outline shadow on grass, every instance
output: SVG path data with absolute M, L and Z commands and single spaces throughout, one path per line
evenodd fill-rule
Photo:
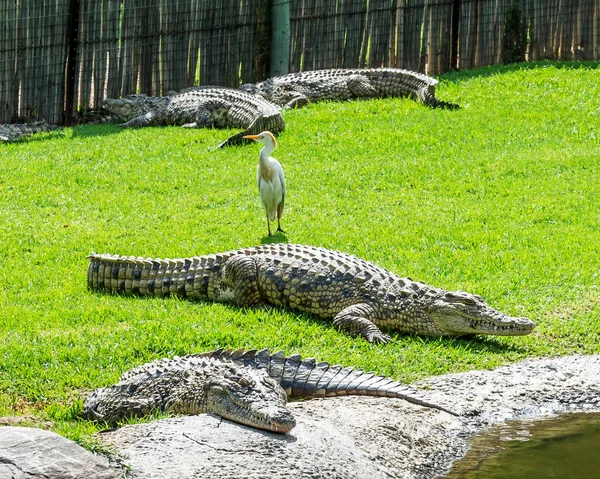
M 499 341 L 500 336 L 474 335 L 476 336 L 448 337 L 418 337 L 420 341 L 426 344 L 443 344 L 456 349 L 479 353 L 488 353 L 525 352 L 526 348 L 521 347 L 518 343 L 510 343 Z M 395 340 L 399 335 L 393 335 L 391 339 Z M 416 334 L 408 337 L 417 338 Z M 514 339 L 520 336 L 513 336 Z
M 476 78 L 493 76 L 494 75 L 508 73 L 521 70 L 531 70 L 539 68 L 554 67 L 558 69 L 595 69 L 600 68 L 600 61 L 560 61 L 542 60 L 544 61 L 525 62 L 501 65 L 494 65 L 466 70 L 462 70 L 444 73 L 438 76 L 439 80 L 457 83 L 461 81 Z
M 120 123 L 115 121 L 116 122 L 109 122 L 101 124 L 84 124 L 76 125 L 72 127 L 73 132 L 72 136 L 79 138 L 87 138 L 107 136 L 120 133 L 124 130 L 120 127 Z
M 463 350 L 479 353 L 504 353 L 508 352 L 523 353 L 526 348 L 521 347 L 519 343 L 499 341 L 500 336 L 490 336 L 482 335 L 455 337 L 431 337 L 399 332 L 392 329 L 381 328 L 392 337 L 389 343 L 403 343 L 417 341 L 423 344 L 434 346 L 444 345 L 454 349 Z M 243 313 L 249 310 L 261 309 L 267 311 L 278 311 L 292 315 L 295 321 L 317 324 L 322 328 L 333 329 L 343 336 L 349 334 L 334 327 L 332 319 L 325 319 L 309 313 L 267 304 L 257 307 L 239 306 L 234 303 L 220 303 L 233 311 Z M 157 299 L 156 295 L 128 295 L 100 290 L 92 292 L 95 294 L 118 297 L 123 299 L 150 300 Z M 170 296 L 161 296 L 162 299 L 174 298 L 179 300 L 183 299 L 198 304 L 210 305 L 215 303 L 207 299 L 193 298 L 185 298 Z M 355 336 L 357 341 L 367 341 Z M 229 347 L 225 343 L 223 347 Z M 383 349 L 386 345 L 380 345 Z M 272 236 L 265 239 L 275 238 Z M 271 345 L 264 345 L 265 348 Z
M 118 123 L 105 123 L 103 124 L 80 124 L 80 125 L 60 127 L 54 130 L 20 138 L 14 143 L 25 143 L 45 141 L 60 139 L 64 138 L 68 135 L 69 129 L 71 129 L 73 138 L 78 138 L 101 137 L 120 133 L 122 131 L 119 127 Z
M 270 244 L 287 243 L 288 239 L 285 233 L 281 232 L 276 232 L 276 233 L 270 236 L 263 236 L 261 239 L 261 244 Z

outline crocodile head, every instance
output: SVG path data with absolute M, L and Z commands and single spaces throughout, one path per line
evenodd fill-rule
M 211 413 L 242 424 L 278 433 L 286 433 L 295 427 L 295 420 L 290 410 L 286 407 L 287 397 L 279 383 L 269 377 L 266 371 L 238 365 L 232 362 L 215 359 L 202 360 L 179 358 L 171 360 L 157 360 L 125 373 L 116 385 L 96 390 L 87 397 L 83 409 L 83 416 L 92 420 L 115 424 L 129 417 L 141 417 L 159 410 L 179 414 L 192 414 Z
M 279 433 L 287 433 L 296 426 L 295 420 L 290 410 L 286 407 L 287 397 L 285 392 L 277 382 L 268 376 L 265 371 L 229 365 L 224 373 L 212 375 L 205 385 L 206 412 L 212 413 L 233 421 L 257 428 Z
M 122 98 L 116 99 L 107 99 L 103 101 L 103 108 L 110 113 L 117 115 L 127 120 L 135 118 L 150 112 L 154 112 L 158 109 L 167 104 L 170 100 L 170 96 L 160 97 L 150 97 L 144 94 L 133 94 Z
M 429 316 L 434 322 L 443 335 L 450 336 L 473 335 L 480 334 L 510 336 L 517 336 L 530 334 L 535 327 L 535 323 L 526 318 L 509 316 L 492 308 L 479 296 L 460 291 L 444 292 L 433 297 L 431 302 L 426 308 Z

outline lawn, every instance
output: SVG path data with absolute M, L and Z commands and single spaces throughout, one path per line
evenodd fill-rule
M 363 368 L 409 382 L 426 376 L 491 367 L 529 357 L 600 352 L 600 187 L 600 69 L 597 63 L 540 63 L 459 72 L 442 76 L 437 97 L 463 105 L 458 111 L 432 110 L 405 98 L 318 104 L 285 113 L 286 131 L 278 137 L 279 147 L 273 155 L 283 164 L 288 184 L 287 204 L 282 223 L 288 235 L 269 239 L 254 180 L 259 145 L 214 150 L 231 132 L 220 130 L 192 130 L 173 127 L 124 131 L 113 125 L 81 126 L 41 135 L 0 148 L 0 416 L 19 415 L 53 421 L 53 430 L 89 445 L 88 435 L 100 427 L 78 418 L 86 391 L 114 383 L 124 370 L 152 359 L 218 348 L 268 348 Z M 168 299 L 124 297 L 92 293 L 86 287 L 87 255 L 93 252 L 171 258 L 214 253 L 275 240 L 316 245 L 355 254 L 404 276 L 450 290 L 464 290 L 481 295 L 494 307 L 509 314 L 527 316 L 539 325 L 528 337 L 449 339 L 394 335 L 388 345 L 373 345 L 334 330 L 331 324 L 302 314 L 280 310 L 243 310 L 231 305 Z

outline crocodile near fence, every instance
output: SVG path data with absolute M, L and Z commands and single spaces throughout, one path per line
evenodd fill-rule
M 287 108 L 302 106 L 312 102 L 393 97 L 408 97 L 434 108 L 459 109 L 457 104 L 438 100 L 435 95 L 437 80 L 431 77 L 407 70 L 392 68 L 374 69 L 334 69 L 306 71 L 271 78 L 255 84 L 244 84 L 238 89 L 209 86 L 192 87 L 181 91 L 163 96 L 150 96 L 143 94 L 134 94 L 119 98 L 105 99 L 103 106 L 107 115 L 117 116 L 128 121 L 121 125 L 126 128 L 159 125 L 179 125 L 188 127 L 241 128 L 245 130 L 223 141 L 219 147 L 241 144 L 245 142 L 243 136 L 256 134 L 266 130 L 278 135 L 286 127 L 279 106 Z M 0 125 L 0 141 L 14 141 L 34 133 L 53 130 L 60 127 L 42 122 Z
M 261 97 L 246 93 L 241 90 L 222 87 L 203 86 L 189 88 L 172 95 L 154 97 L 143 94 L 136 94 L 117 99 L 106 99 L 103 104 L 104 109 L 112 114 L 116 114 L 127 120 L 121 127 L 128 128 L 162 125 L 176 125 L 192 128 L 243 128 L 243 131 L 232 136 L 220 144 L 220 147 L 239 144 L 249 141 L 242 138 L 247 135 L 255 135 L 267 129 L 275 134 L 282 132 L 285 126 L 280 107 Z
M 289 108 L 300 107 L 310 103 L 322 101 L 340 101 L 354 99 L 383 98 L 394 97 L 408 97 L 434 108 L 457 109 L 459 105 L 439 100 L 435 97 L 435 89 L 438 83 L 436 79 L 425 75 L 407 70 L 394 68 L 382 68 L 370 69 L 329 69 L 304 71 L 271 78 L 255 84 L 248 84 L 242 85 L 241 89 L 260 96 L 279 105 Z

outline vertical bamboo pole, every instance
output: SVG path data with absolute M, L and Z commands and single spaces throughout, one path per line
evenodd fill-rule
M 358 68 L 365 68 L 369 52 L 370 28 L 370 12 L 367 4 L 367 7 L 364 11 L 364 19 L 362 23 L 362 28 L 360 32 L 356 32 L 357 35 L 360 35 L 360 51 L 358 61 Z
M 186 85 L 190 86 L 198 84 L 199 78 L 197 75 L 197 71 L 199 63 L 200 47 L 200 30 L 198 8 L 198 0 L 191 0 L 187 14 L 188 18 L 188 30 L 189 34 L 188 59 L 187 78 Z M 241 5 L 246 5 L 248 2 L 241 2 Z
M 422 30 L 420 50 L 418 72 L 424 73 L 426 69 L 427 61 L 427 57 L 429 53 L 428 48 L 428 44 L 430 32 L 430 24 L 431 8 L 426 0 L 424 5 L 422 19 Z
M 121 78 L 120 74 L 118 49 L 119 43 L 119 28 L 120 0 L 110 0 L 107 5 L 106 16 L 106 21 L 108 24 L 106 31 L 106 35 L 108 58 L 107 98 L 118 98 L 120 91 L 120 82 Z
M 593 58 L 600 61 L 600 0 L 594 0 L 593 20 L 592 25 L 591 43 L 593 50 Z
M 404 44 L 403 40 L 404 36 L 404 20 L 405 0 L 397 0 L 396 6 L 395 23 L 394 54 L 394 62 L 389 65 L 397 68 L 404 68 L 405 64 Z
M 271 20 L 271 7 L 270 0 L 258 0 L 255 6 L 254 13 L 254 35 L 253 33 L 254 43 L 253 47 L 255 55 L 254 58 L 252 82 L 261 81 L 268 77 L 270 65 L 270 57 L 272 36 L 270 30 Z
M 93 5 L 96 21 L 95 34 L 93 39 L 94 43 L 93 82 L 93 91 L 91 109 L 97 109 L 101 108 L 104 93 L 106 77 L 106 53 L 105 40 L 106 36 L 105 29 L 108 24 L 105 17 L 107 0 L 97 0 Z
M 355 68 L 359 66 L 361 49 L 364 29 L 367 5 L 365 1 L 349 0 L 343 0 L 339 8 L 344 20 L 344 29 L 345 43 L 342 62 L 342 68 Z
M 8 98 L 9 100 L 8 89 L 11 63 L 10 59 L 12 47 L 9 44 L 9 39 L 12 32 L 11 9 L 6 1 L 0 4 L 0 44 L 5 50 L 0 61 L 0 123 L 4 123 L 8 122 L 8 115 L 9 105 Z
M 427 69 L 425 70 L 428 75 L 434 75 L 440 72 L 441 38 L 440 39 L 441 31 L 440 5 L 436 4 L 432 4 L 430 8 L 430 21 L 427 46 L 428 53 L 427 58 Z

